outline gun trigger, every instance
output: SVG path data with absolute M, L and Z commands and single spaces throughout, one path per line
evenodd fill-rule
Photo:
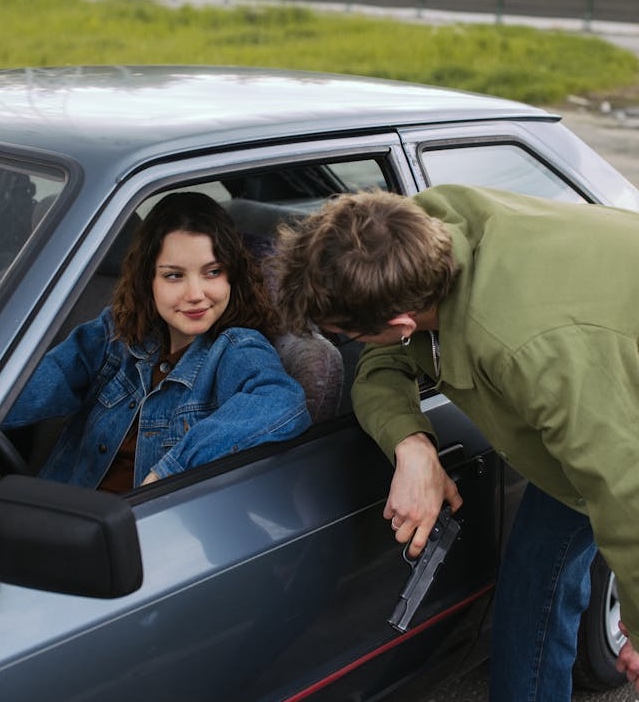
M 418 558 L 413 559 L 409 557 L 408 552 L 409 547 L 411 542 L 407 542 L 404 547 L 402 551 L 402 556 L 406 563 L 412 568 L 414 568 Z

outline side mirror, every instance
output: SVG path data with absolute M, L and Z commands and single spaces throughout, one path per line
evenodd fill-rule
M 115 598 L 132 593 L 142 585 L 142 563 L 135 518 L 129 505 L 115 495 L 18 475 L 8 475 L 0 480 L 0 582 L 54 592 L 101 598 Z

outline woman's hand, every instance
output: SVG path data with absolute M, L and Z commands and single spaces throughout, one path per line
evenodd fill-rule
M 141 484 L 142 486 L 150 484 L 160 480 L 160 478 L 152 471 L 150 471 Z
M 384 518 L 391 520 L 391 526 L 396 532 L 396 539 L 401 543 L 411 542 L 408 552 L 409 557 L 416 558 L 425 546 L 430 533 L 444 502 L 448 502 L 454 513 L 463 502 L 455 483 L 447 474 L 440 463 L 436 449 L 425 434 L 415 434 L 407 437 L 397 445 L 395 450 L 396 468 L 383 514 Z
M 628 680 L 633 683 L 635 690 L 639 693 L 639 654 L 634 648 L 629 638 L 620 650 L 615 668 L 621 673 L 625 673 Z M 627 629 L 623 623 L 619 621 L 619 626 L 621 631 L 625 636 L 629 635 Z

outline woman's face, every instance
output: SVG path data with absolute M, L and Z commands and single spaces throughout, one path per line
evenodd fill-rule
M 231 290 L 226 273 L 216 259 L 211 240 L 208 235 L 178 230 L 166 235 L 156 262 L 152 288 L 154 300 L 158 313 L 168 326 L 170 342 L 170 353 L 176 352 L 191 343 L 196 336 L 205 332 L 220 318 L 228 306 Z

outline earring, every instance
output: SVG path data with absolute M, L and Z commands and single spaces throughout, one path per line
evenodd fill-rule
M 402 336 L 400 340 L 400 342 L 403 347 L 407 347 L 410 345 L 411 341 L 411 337 Z

